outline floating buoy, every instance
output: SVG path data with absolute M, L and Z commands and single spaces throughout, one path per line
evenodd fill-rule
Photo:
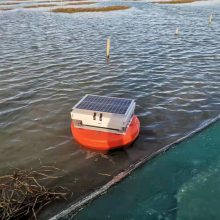
M 140 130 L 140 123 L 138 118 L 134 115 L 130 124 L 125 134 L 118 134 L 92 130 L 79 128 L 75 127 L 73 122 L 71 122 L 71 128 L 72 134 L 76 141 L 81 145 L 89 149 L 97 151 L 109 151 L 109 150 L 118 148 L 123 147 L 127 147 L 132 144 L 137 137 L 138 137 Z
M 78 102 L 73 108 L 71 114 L 72 121 L 71 122 L 71 131 L 74 138 L 79 144 L 91 150 L 102 151 L 109 151 L 109 150 L 128 146 L 133 143 L 138 136 L 140 131 L 140 124 L 139 120 L 135 114 L 134 116 L 135 103 L 133 99 L 128 99 L 111 97 L 90 95 L 86 95 L 83 99 Z

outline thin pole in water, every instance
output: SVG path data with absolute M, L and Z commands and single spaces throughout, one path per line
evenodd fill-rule
M 175 33 L 175 35 L 179 35 L 179 28 L 177 26 Z
M 212 13 L 209 17 L 209 24 L 211 24 L 212 20 L 212 16 L 213 18 Z
M 109 60 L 110 56 L 110 38 L 107 39 L 106 48 L 106 56 Z

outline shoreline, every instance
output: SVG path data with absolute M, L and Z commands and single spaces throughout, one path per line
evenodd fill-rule
M 174 146 L 184 141 L 207 128 L 215 123 L 219 120 L 220 120 L 220 115 L 218 115 L 218 116 L 214 118 L 209 120 L 205 123 L 196 129 L 175 141 L 163 147 L 157 151 L 150 155 L 145 156 L 144 158 L 131 165 L 126 169 L 115 176 L 108 182 L 93 192 L 72 204 L 72 205 L 58 214 L 48 219 L 51 220 L 58 220 L 64 217 L 68 217 L 70 214 L 72 218 L 74 216 L 90 202 L 94 200 L 103 194 L 107 192 L 108 189 L 119 183 L 126 178 L 134 171 L 140 167 L 144 165 L 149 161 L 162 153 L 166 152 L 166 151 L 177 146 Z

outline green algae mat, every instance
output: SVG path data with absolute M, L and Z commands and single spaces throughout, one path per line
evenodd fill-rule
M 86 220 L 91 219 L 97 220 L 112 219 L 141 220 L 143 219 L 152 220 L 156 219 L 161 220 L 175 219 L 180 220 L 198 220 L 220 219 L 220 162 L 220 121 L 218 121 L 201 132 L 177 145 L 172 149 L 147 163 L 119 184 L 110 189 L 107 193 L 96 199 L 79 212 L 77 215 L 70 219 Z

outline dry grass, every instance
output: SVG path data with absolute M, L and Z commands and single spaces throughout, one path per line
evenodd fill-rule
M 43 166 L 37 170 L 24 170 L 16 169 L 12 175 L 8 175 L 0 176 L 0 219 L 2 220 L 17 219 L 15 220 L 24 219 L 28 219 L 32 218 L 37 219 L 38 212 L 44 207 L 55 200 L 62 199 L 66 199 L 69 193 L 67 189 L 60 187 L 47 188 L 44 183 L 50 179 L 59 178 L 51 175 L 58 169 L 52 166 Z
M 35 8 L 48 7 L 53 7 L 58 5 L 54 4 L 39 4 L 37 5 L 32 5 L 22 7 L 24 8 Z
M 88 12 L 105 12 L 119 10 L 123 10 L 131 8 L 127 6 L 107 6 L 109 7 L 105 7 L 89 8 L 59 8 L 52 10 L 53 12 L 64 13 L 71 13 Z
M 64 4 L 68 6 L 69 5 L 89 5 L 97 3 L 98 2 L 72 2 L 70 3 Z
M 154 1 L 154 3 L 165 4 L 177 4 L 190 3 L 195 2 L 200 0 L 166 0 L 164 1 Z

